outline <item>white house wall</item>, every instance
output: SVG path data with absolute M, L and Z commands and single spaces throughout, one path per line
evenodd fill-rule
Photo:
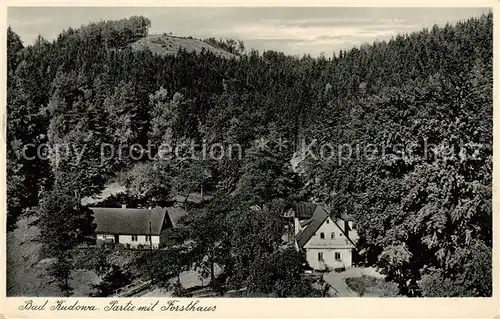
M 331 218 L 328 218 L 318 229 L 315 233 L 305 245 L 304 247 L 305 249 L 316 248 L 354 248 L 351 242 L 346 237 L 341 229 L 336 224 Z M 321 233 L 324 233 L 324 239 L 321 239 Z M 331 233 L 335 234 L 335 238 L 331 238 Z M 339 221 L 340 224 L 343 225 L 343 221 Z
M 354 247 L 349 239 L 345 235 L 340 227 L 344 227 L 344 220 L 338 220 L 339 226 L 329 217 L 318 229 L 308 242 L 303 246 L 306 251 L 306 258 L 309 265 L 311 268 L 318 270 L 352 267 L 352 250 Z M 322 253 L 322 259 L 321 261 L 317 253 Z M 340 255 L 338 260 L 335 258 L 336 252 Z M 321 233 L 324 233 L 324 239 L 321 238 Z
M 114 243 L 114 235 L 97 234 L 96 236 L 96 240 L 99 241 L 104 241 L 105 239 L 109 239 L 113 240 Z
M 302 229 L 300 225 L 300 221 L 298 217 L 297 219 L 295 216 L 294 221 L 294 235 L 298 235 L 296 234 Z
M 125 246 L 130 245 L 130 248 L 138 248 L 139 245 L 147 246 L 151 245 L 150 244 L 149 240 L 147 240 L 147 235 L 137 235 L 137 239 L 136 241 L 132 241 L 132 235 L 119 235 L 119 243 L 124 245 Z M 99 241 L 100 240 L 111 239 L 114 243 L 115 235 L 97 234 L 95 238 Z M 153 248 L 158 248 L 160 243 L 160 237 L 156 235 L 152 235 L 151 238 Z
M 119 235 L 119 243 L 123 244 L 124 245 L 130 244 L 131 247 L 135 248 L 139 245 L 150 245 L 149 239 L 148 241 L 146 235 L 137 235 L 137 239 L 136 241 L 132 241 L 132 235 Z M 151 236 L 153 248 L 158 248 L 159 244 L 159 236 Z
M 352 249 L 348 248 L 311 248 L 306 250 L 306 258 L 308 265 L 312 268 L 316 270 L 324 270 L 327 268 L 331 270 L 338 268 L 345 268 L 352 267 Z M 335 259 L 335 253 L 340 253 L 340 260 Z M 323 260 L 319 260 L 318 256 L 321 252 L 323 255 Z

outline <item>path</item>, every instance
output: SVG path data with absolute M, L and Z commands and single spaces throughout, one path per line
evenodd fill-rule
M 364 275 L 372 276 L 379 278 L 383 278 L 384 276 L 377 272 L 374 268 L 370 267 L 366 268 L 356 267 L 351 267 L 353 268 L 348 268 L 344 271 L 339 273 L 333 272 L 326 273 L 322 276 L 324 280 L 338 291 L 338 297 L 356 297 L 360 296 L 357 293 L 350 289 L 345 280 L 346 278 L 355 277 L 360 277 Z

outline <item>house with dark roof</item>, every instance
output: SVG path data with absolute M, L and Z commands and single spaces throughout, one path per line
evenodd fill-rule
M 178 219 L 187 213 L 182 209 L 177 207 L 160 208 L 160 207 L 146 209 L 144 208 L 111 208 L 95 207 L 90 209 L 94 212 L 94 222 L 96 226 L 95 232 L 97 244 L 108 243 L 121 244 L 128 248 L 151 248 L 156 249 L 162 246 L 166 239 L 166 231 L 171 228 L 177 227 Z
M 296 203 L 291 211 L 294 221 L 295 246 L 298 251 L 305 251 L 307 261 L 310 267 L 316 270 L 322 270 L 352 267 L 352 255 L 356 247 L 356 243 L 359 237 L 356 231 L 353 227 L 353 223 L 346 215 L 339 218 L 334 218 L 330 212 L 323 206 L 311 203 Z

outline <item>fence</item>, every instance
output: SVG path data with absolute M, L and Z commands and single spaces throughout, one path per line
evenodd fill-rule
M 114 291 L 114 293 L 113 293 L 115 297 L 129 297 L 133 296 L 138 293 L 149 288 L 151 286 L 151 282 L 149 281 L 145 282 L 141 280 L 137 280 L 137 281 L 130 284 L 126 286 L 120 288 Z

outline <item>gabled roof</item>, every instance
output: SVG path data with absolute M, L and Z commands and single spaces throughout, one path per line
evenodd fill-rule
M 312 217 L 315 210 L 318 205 L 308 202 L 299 202 L 293 204 L 294 217 L 301 219 L 308 219 Z
M 325 209 L 319 205 L 315 205 L 315 209 L 312 215 L 311 221 L 306 228 L 297 233 L 296 238 L 297 243 L 300 249 L 304 247 L 304 246 L 319 228 L 323 223 L 329 216 Z
M 106 208 L 96 207 L 94 208 L 90 208 L 94 213 L 94 223 L 97 225 L 95 233 L 114 234 L 142 235 L 159 235 L 166 216 L 168 217 L 166 208 L 141 209 L 125 208 Z
M 311 218 L 309 219 L 300 221 L 300 226 L 303 227 L 304 227 L 312 222 L 314 220 Z
M 326 219 L 331 217 L 329 213 L 325 209 L 325 208 L 319 205 L 315 205 L 315 208 L 310 219 L 304 221 L 300 223 L 302 227 L 307 226 L 296 234 L 296 239 L 298 247 L 302 249 L 326 220 Z M 346 238 L 354 246 L 356 245 L 351 239 L 344 231 L 342 225 L 339 225 L 337 221 L 332 219 L 333 221 L 342 232 Z

